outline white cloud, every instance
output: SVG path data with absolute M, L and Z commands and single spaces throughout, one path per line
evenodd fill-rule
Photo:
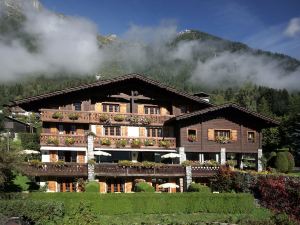
M 284 34 L 288 36 L 289 37 L 294 37 L 298 34 L 300 33 L 300 19 L 299 17 L 297 18 L 293 18 L 290 20 L 288 25 L 284 32 Z

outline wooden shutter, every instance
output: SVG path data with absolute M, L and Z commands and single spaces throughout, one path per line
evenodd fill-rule
M 145 137 L 145 128 L 143 127 L 139 127 L 139 136 L 141 137 Z
M 85 159 L 84 155 L 85 157 L 85 152 L 78 151 L 77 153 L 77 157 L 78 163 L 85 163 Z
M 231 130 L 231 140 L 233 141 L 237 141 L 237 130 Z
M 98 136 L 102 136 L 103 134 L 102 135 L 103 126 L 101 125 L 96 125 L 96 135 Z
M 138 114 L 145 114 L 144 109 L 144 105 L 139 104 L 138 107 Z
M 102 103 L 96 103 L 95 106 L 95 111 L 98 112 L 102 112 Z
M 168 114 L 168 110 L 164 107 L 161 107 L 160 110 L 160 114 L 163 115 L 167 115 Z
M 49 191 L 56 192 L 56 181 L 48 181 L 48 187 Z
M 214 133 L 214 129 L 208 129 L 208 140 L 210 141 L 214 141 L 215 139 Z
M 50 158 L 50 162 L 56 162 L 57 160 L 57 151 L 51 151 L 49 152 Z
M 58 132 L 57 129 L 57 127 L 51 127 L 50 129 L 50 133 L 55 134 Z
M 124 137 L 128 136 L 128 131 L 127 126 L 121 126 L 121 136 L 126 136 Z
M 128 105 L 125 103 L 120 103 L 120 113 L 126 113 L 127 111 L 126 106 Z

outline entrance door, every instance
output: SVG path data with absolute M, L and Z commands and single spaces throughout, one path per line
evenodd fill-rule
M 124 179 L 120 178 L 111 178 L 107 179 L 107 192 L 109 193 L 120 192 L 124 192 L 125 190 L 125 184 Z
M 77 183 L 71 178 L 62 178 L 57 181 L 59 189 L 58 191 L 61 192 L 76 192 L 77 190 Z

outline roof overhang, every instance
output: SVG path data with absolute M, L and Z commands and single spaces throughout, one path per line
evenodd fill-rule
M 247 116 L 247 118 L 255 120 L 261 127 L 266 128 L 278 126 L 280 124 L 279 121 L 275 120 L 271 118 L 245 108 L 233 103 L 228 103 L 230 104 L 226 104 L 218 106 L 210 107 L 205 109 L 182 115 L 176 117 L 169 120 L 171 123 L 175 121 L 182 121 L 190 119 L 193 119 L 195 122 L 194 118 L 212 114 L 215 112 L 221 111 L 236 112 L 237 112 L 242 115 L 242 113 L 246 119 Z

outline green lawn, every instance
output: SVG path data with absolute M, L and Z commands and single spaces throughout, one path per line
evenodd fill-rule
M 255 208 L 253 196 L 249 194 L 238 194 L 226 193 L 222 194 L 204 193 L 178 193 L 174 194 L 162 193 L 143 193 L 121 194 L 76 193 L 29 193 L 28 198 L 34 200 L 40 200 L 59 201 L 64 203 L 65 209 L 65 215 L 72 215 L 80 205 L 88 206 L 91 214 L 95 216 L 100 224 L 181 224 L 221 222 L 226 222 L 243 224 L 243 221 L 251 220 L 254 221 L 262 221 L 269 220 L 271 214 L 268 210 L 261 208 Z

